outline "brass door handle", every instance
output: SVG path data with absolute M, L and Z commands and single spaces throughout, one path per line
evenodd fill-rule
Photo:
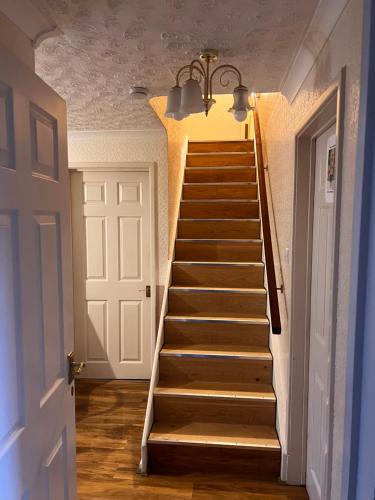
M 81 373 L 85 366 L 85 362 L 78 362 L 74 361 L 74 352 L 72 352 L 67 355 L 68 360 L 68 383 L 71 384 L 76 376 L 77 376 Z

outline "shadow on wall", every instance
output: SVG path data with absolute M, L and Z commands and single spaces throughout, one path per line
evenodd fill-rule
M 216 102 L 210 111 L 207 117 L 202 113 L 193 115 L 181 121 L 176 121 L 164 116 L 167 100 L 167 96 L 155 97 L 150 100 L 150 104 L 167 131 L 168 141 L 168 207 L 169 229 L 169 257 L 171 256 L 173 248 L 173 230 L 179 207 L 179 189 L 184 169 L 184 158 L 181 157 L 186 140 L 196 141 L 217 140 L 240 140 L 245 138 L 245 122 L 241 123 L 237 122 L 228 110 L 233 105 L 233 96 L 230 94 L 214 95 Z

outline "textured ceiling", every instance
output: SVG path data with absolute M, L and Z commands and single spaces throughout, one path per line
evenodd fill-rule
M 265 92 L 279 90 L 281 82 L 319 0 L 88 0 L 43 0 L 50 14 L 64 34 L 45 40 L 36 51 L 36 72 L 68 101 L 68 125 L 71 130 L 114 129 L 143 129 L 160 127 L 160 123 L 147 103 L 133 103 L 127 92 L 131 84 L 149 87 L 151 96 L 165 95 L 174 83 L 174 75 L 180 66 L 187 63 L 199 53 L 200 48 L 211 47 L 219 50 L 220 63 L 233 63 L 243 72 L 243 82 L 252 90 Z M 227 93 L 229 89 L 221 88 L 216 82 L 214 93 Z

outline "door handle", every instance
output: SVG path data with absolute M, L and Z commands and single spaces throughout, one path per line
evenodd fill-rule
M 85 366 L 85 362 L 78 362 L 74 361 L 74 352 L 70 352 L 67 357 L 68 361 L 68 383 L 71 384 L 76 376 L 77 376 L 81 373 Z
M 140 289 L 137 291 L 142 292 L 146 292 L 146 297 L 151 297 L 151 286 L 149 285 L 147 285 L 145 289 Z

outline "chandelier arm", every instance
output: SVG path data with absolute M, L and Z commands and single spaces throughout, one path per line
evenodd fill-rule
M 189 67 L 184 69 L 183 72 L 182 70 L 179 76 L 179 81 L 183 80 L 186 76 L 186 79 L 188 79 L 190 74 L 190 64 Z
M 193 59 L 190 64 L 190 67 L 193 68 L 198 69 L 198 71 L 200 71 L 202 76 L 205 78 L 207 77 L 208 79 L 208 75 L 206 75 L 205 69 L 202 63 L 199 59 Z M 199 68 L 199 70 L 197 66 L 195 66 L 196 62 L 198 64 Z
M 178 71 L 176 75 L 176 86 L 179 86 L 179 83 L 181 75 L 187 70 L 190 70 L 190 64 L 188 64 L 186 65 L 181 67 Z
M 242 85 L 242 76 L 240 72 L 235 66 L 229 64 L 225 64 L 217 67 L 212 73 L 209 80 L 209 84 L 210 98 L 212 99 L 213 92 L 212 91 L 212 83 L 214 75 L 220 70 L 226 69 L 225 73 L 230 71 L 237 76 L 239 85 Z
M 192 64 L 189 66 L 191 70 L 190 73 L 191 78 L 193 70 L 196 70 L 205 81 L 206 79 L 206 75 L 204 71 L 200 67 L 195 65 L 196 64 Z

